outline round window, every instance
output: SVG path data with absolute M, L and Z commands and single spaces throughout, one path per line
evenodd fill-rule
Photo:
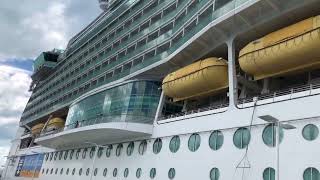
M 87 150 L 88 152 L 87 148 L 85 148 L 82 153 L 82 159 L 85 159 L 86 158 Z
M 80 154 L 81 150 L 82 149 L 78 149 L 76 153 L 76 159 L 79 159 Z
M 267 126 L 266 126 L 264 130 L 263 129 L 263 133 L 262 135 L 263 141 L 267 146 L 271 147 L 275 147 L 276 143 L 276 139 L 277 127 L 276 128 L 275 124 L 271 124 Z M 283 129 L 281 127 L 280 132 L 280 142 L 282 142 L 284 135 Z
M 76 171 L 75 167 L 72 171 L 72 175 L 74 175 Z
M 49 157 L 49 153 L 46 153 L 45 160 L 48 161 Z
M 270 168 L 266 168 L 263 173 L 263 180 L 275 180 L 275 170 L 274 169 L 269 167 Z
M 176 173 L 174 168 L 170 168 L 168 172 L 168 178 L 170 179 L 174 179 Z
M 70 153 L 69 159 L 72 160 L 73 156 L 75 150 L 73 148 Z
M 47 175 L 49 173 L 49 169 L 47 169 L 46 172 Z
M 103 153 L 103 149 L 105 149 L 103 147 L 99 147 L 97 156 L 98 156 L 99 159 L 101 157 Z
M 87 168 L 86 172 L 86 176 L 88 176 L 90 173 L 90 168 Z
M 162 147 L 162 140 L 159 138 L 157 138 L 154 142 L 153 147 L 153 151 L 156 155 L 157 154 L 161 151 Z
M 188 142 L 188 147 L 191 152 L 193 152 L 197 151 L 200 146 L 201 140 L 200 135 L 198 134 L 192 134 L 189 139 Z
M 154 168 L 153 167 L 150 171 L 150 178 L 153 179 L 155 178 L 156 174 L 156 169 Z
M 130 142 L 127 147 L 127 155 L 130 156 L 132 155 L 134 148 L 134 142 Z
M 210 136 L 209 139 L 209 145 L 212 150 L 219 150 L 222 146 L 224 141 L 224 137 L 221 131 L 215 130 L 217 131 L 213 131 Z
M 63 174 L 63 170 L 65 169 L 61 168 L 60 172 L 61 176 Z
M 179 136 L 174 136 L 170 141 L 169 148 L 172 153 L 175 153 L 179 150 L 180 146 L 180 140 Z
M 213 180 L 218 180 L 220 176 L 220 173 L 218 168 L 212 168 L 210 172 L 210 179 Z
M 53 167 L 50 172 L 50 174 L 53 174 Z
M 146 152 L 147 148 L 147 141 L 145 140 L 141 142 L 139 146 L 139 149 L 138 150 L 140 155 L 142 155 Z
M 235 133 L 233 139 L 234 144 L 237 148 L 242 149 L 246 148 L 247 147 L 249 143 L 251 138 L 250 131 L 246 128 L 239 128 Z
M 94 176 L 97 176 L 98 172 L 98 168 L 95 168 L 94 172 Z
M 141 177 L 142 169 L 140 168 L 138 168 L 136 172 L 136 177 L 139 178 Z
M 83 175 L 82 174 L 82 168 L 80 168 L 79 171 L 79 176 Z
M 310 167 L 311 168 L 308 168 L 304 171 L 303 176 L 303 180 L 320 180 L 320 176 L 319 172 L 316 168 Z
M 63 151 L 60 151 L 59 154 L 59 160 L 61 160 L 63 155 Z
M 121 144 L 120 143 L 117 147 L 116 152 L 116 156 L 120 156 L 123 148 L 123 145 Z
M 106 167 L 103 172 L 103 176 L 106 177 L 107 175 L 107 173 L 108 171 Z
M 58 168 L 55 169 L 55 174 L 59 173 L 58 172 Z
M 54 160 L 57 160 L 58 154 L 58 152 L 55 152 L 54 156 Z
M 53 158 L 53 154 L 55 153 L 51 152 L 50 155 L 50 160 L 51 162 Z
M 312 124 L 310 124 L 306 125 L 303 129 L 302 134 L 304 138 L 305 139 L 309 141 L 313 141 L 314 140 L 318 137 L 319 133 L 319 130 L 317 126 Z
M 69 168 L 67 168 L 66 173 L 67 176 L 69 173 Z
M 90 158 L 92 159 L 94 157 L 95 153 L 95 147 L 92 147 L 90 151 Z
M 67 149 L 64 153 L 64 160 L 67 160 L 69 151 Z
M 113 171 L 113 177 L 116 177 L 117 175 L 117 169 L 116 167 Z
M 111 154 L 113 147 L 112 145 L 109 145 L 106 150 L 106 157 L 110 157 L 111 155 Z
M 127 167 L 124 172 L 124 177 L 127 178 L 129 174 L 129 169 Z

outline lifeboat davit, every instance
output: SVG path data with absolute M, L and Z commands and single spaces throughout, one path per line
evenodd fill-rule
M 43 129 L 45 124 L 43 123 L 39 123 L 41 124 L 34 125 L 31 129 L 31 134 L 33 135 L 40 134 L 42 130 Z
M 249 74 L 254 76 L 255 80 L 257 80 L 269 77 L 296 73 L 314 69 L 320 68 L 320 16 L 316 16 L 279 30 L 267 35 L 262 38 L 250 43 L 240 51 L 239 58 L 239 62 L 242 70 Z
M 226 60 L 212 57 L 204 60 L 201 60 L 185 67 L 167 75 L 164 79 L 162 85 L 163 90 L 165 95 L 171 97 L 175 101 L 177 101 L 215 94 L 220 92 L 224 90 L 228 87 L 228 65 Z
M 65 124 L 65 121 L 61 118 L 51 118 L 53 119 L 49 120 L 48 125 L 47 123 L 46 131 L 52 131 L 54 130 L 63 128 Z

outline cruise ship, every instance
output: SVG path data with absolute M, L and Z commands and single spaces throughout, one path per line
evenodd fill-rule
M 30 87 L 32 94 L 24 110 L 3 171 L 2 179 L 9 180 L 37 179 L 42 180 L 120 180 L 320 180 L 320 141 L 319 134 L 320 120 L 320 0 L 99 0 L 101 14 L 85 28 L 73 37 L 64 50 L 45 50 L 34 61 L 34 70 Z

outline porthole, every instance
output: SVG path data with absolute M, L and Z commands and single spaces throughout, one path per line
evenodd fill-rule
M 64 153 L 64 160 L 67 160 L 69 151 L 67 149 Z
M 79 176 L 83 175 L 82 174 L 82 168 L 80 168 L 78 174 L 79 172 Z
M 176 173 L 174 168 L 170 168 L 168 172 L 168 178 L 172 180 L 173 178 L 174 180 L 174 178 L 176 174 Z
M 124 177 L 127 178 L 129 174 L 129 169 L 127 167 L 124 171 Z
M 180 146 L 180 140 L 179 136 L 174 136 L 170 141 L 169 148 L 172 153 L 175 153 L 179 150 Z
M 69 173 L 69 168 L 67 168 L 66 173 L 67 176 Z
M 81 149 L 78 149 L 76 153 L 76 159 L 80 159 L 79 158 L 81 152 Z
M 103 147 L 100 147 L 98 150 L 98 154 L 97 155 L 99 159 L 102 155 L 103 153 Z
M 88 148 L 85 148 L 82 153 L 82 159 L 85 159 L 86 158 L 86 154 L 88 150 L 86 149 Z
M 90 158 L 92 159 L 94 157 L 95 153 L 95 147 L 92 147 L 90 153 Z
M 63 170 L 65 169 L 61 168 L 60 172 L 61 176 L 63 174 Z
M 53 152 L 51 152 L 50 155 L 50 161 L 52 161 L 53 157 Z
M 49 157 L 49 153 L 46 153 L 45 160 L 48 161 Z
M 200 146 L 201 140 L 200 135 L 195 133 L 196 134 L 192 134 L 189 139 L 188 142 L 188 147 L 191 152 L 193 152 L 197 151 Z
M 320 180 L 320 176 L 319 172 L 316 168 L 310 167 L 311 168 L 308 168 L 304 171 L 303 176 L 303 180 Z
M 276 139 L 277 127 L 275 124 L 271 124 L 267 126 L 266 126 L 264 130 L 263 129 L 263 133 L 262 135 L 263 141 L 267 146 L 271 147 L 275 147 L 276 143 Z M 281 127 L 280 132 L 280 142 L 282 142 L 284 135 L 283 129 Z
M 239 128 L 235 133 L 233 139 L 234 144 L 237 148 L 242 149 L 246 148 L 247 147 L 249 143 L 251 138 L 250 131 L 246 128 Z
M 116 149 L 116 156 L 120 156 L 123 148 L 123 145 L 121 144 L 119 144 Z
M 110 157 L 111 155 L 111 154 L 113 147 L 112 145 L 109 145 L 106 150 L 106 157 Z
M 134 142 L 130 142 L 127 147 L 127 155 L 130 156 L 131 156 L 134 150 Z
M 139 148 L 138 150 L 140 155 L 142 155 L 146 152 L 147 148 L 147 142 L 148 141 L 144 140 L 140 143 Z
M 53 174 L 53 168 L 51 168 L 50 174 Z
M 107 173 L 108 171 L 106 167 L 103 172 L 103 176 L 106 177 L 107 175 Z
M 54 157 L 55 162 L 56 161 L 58 156 L 58 152 L 55 152 Z
M 210 179 L 213 180 L 219 180 L 220 174 L 219 169 L 217 168 L 212 168 L 210 172 Z
M 86 172 L 86 176 L 89 176 L 90 172 L 90 168 L 87 168 Z
M 113 177 L 116 177 L 117 175 L 117 169 L 116 167 L 113 171 Z
M 46 172 L 47 175 L 49 173 L 49 169 L 47 169 Z
M 73 148 L 70 152 L 70 154 L 69 159 L 72 160 L 74 153 L 75 150 Z
M 55 174 L 59 173 L 58 172 L 58 168 L 55 169 Z
M 157 154 L 161 151 L 162 147 L 162 140 L 159 138 L 157 138 L 154 142 L 153 147 L 153 151 L 156 155 Z
M 157 169 L 153 168 L 150 170 L 150 174 L 149 174 L 151 179 L 154 179 L 156 175 L 156 170 Z
M 213 131 L 210 136 L 209 139 L 209 145 L 211 149 L 217 151 L 215 150 L 219 150 L 222 146 L 224 141 L 224 137 L 221 131 L 217 130 L 215 131 Z
M 275 180 L 275 170 L 274 169 L 269 167 L 270 168 L 266 168 L 263 173 L 263 180 Z
M 72 175 L 74 175 L 76 171 L 75 167 L 72 171 Z
M 44 174 L 45 169 L 42 169 L 42 174 Z
M 309 141 L 313 141 L 314 140 L 318 137 L 319 133 L 319 130 L 317 126 L 313 124 L 310 124 L 306 125 L 303 129 L 302 134 L 304 138 L 305 139 Z
M 59 160 L 61 160 L 63 155 L 63 151 L 60 151 L 59 154 Z
M 139 179 L 141 177 L 142 169 L 140 168 L 138 168 L 136 172 L 136 177 Z
M 98 172 L 98 168 L 95 168 L 94 172 L 94 176 L 97 176 Z

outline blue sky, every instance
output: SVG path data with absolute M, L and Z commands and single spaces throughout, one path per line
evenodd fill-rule
M 33 59 L 38 56 L 41 52 L 51 50 L 55 48 L 64 49 L 70 38 L 81 30 L 101 13 L 97 0 L 90 1 L 68 0 L 53 0 L 49 1 L 37 0 L 30 0 L 26 1 L 16 0 L 6 0 L 1 2 L 0 11 L 0 22 L 1 26 L 0 31 L 0 166 L 4 164 L 5 158 L 9 150 L 11 140 L 16 139 L 15 135 L 22 112 L 31 94 L 28 90 L 31 80 Z

